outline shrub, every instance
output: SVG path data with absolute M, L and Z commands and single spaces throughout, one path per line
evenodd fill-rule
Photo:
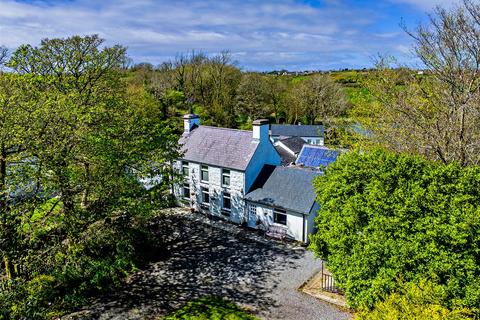
M 218 297 L 205 297 L 200 299 L 188 302 L 185 306 L 173 314 L 165 318 L 165 320 L 253 320 L 257 319 L 233 303 Z
M 426 319 L 433 320 L 465 320 L 472 319 L 472 312 L 467 309 L 460 309 L 450 310 L 442 305 L 445 293 L 442 288 L 425 281 L 420 281 L 419 285 L 412 283 L 408 283 L 404 285 L 397 291 L 392 293 L 383 301 L 377 302 L 373 310 L 365 310 L 358 313 L 355 317 L 356 320 L 381 320 L 386 319 L 409 320 L 422 320 Z
M 345 293 L 349 305 L 354 308 L 371 308 L 384 297 L 397 289 L 399 279 L 406 282 L 430 279 L 445 289 L 441 304 L 451 309 L 468 307 L 475 309 L 480 305 L 480 167 L 462 167 L 455 163 L 444 165 L 413 156 L 393 154 L 377 150 L 370 153 L 351 152 L 343 155 L 326 170 L 326 175 L 316 178 L 314 185 L 321 208 L 316 221 L 318 231 L 311 238 L 311 248 L 320 256 L 328 260 L 330 270 Z

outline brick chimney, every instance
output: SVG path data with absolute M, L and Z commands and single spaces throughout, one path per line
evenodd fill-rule
M 253 122 L 253 130 L 252 128 L 253 139 L 259 140 L 262 143 L 267 142 L 269 138 L 269 120 L 267 119 L 259 119 L 254 121 Z
M 200 118 L 198 115 L 194 114 L 187 114 L 183 116 L 184 124 L 184 132 L 187 133 L 191 131 L 196 127 L 200 125 Z

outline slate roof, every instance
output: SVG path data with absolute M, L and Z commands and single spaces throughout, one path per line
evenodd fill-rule
M 184 154 L 182 158 L 184 160 L 244 171 L 247 167 L 256 149 L 259 144 L 258 140 L 253 139 L 252 135 L 252 131 L 247 131 L 206 126 L 199 126 L 192 131 L 183 134 L 179 141 L 182 146 L 181 150 Z
M 255 181 L 253 190 L 245 195 L 245 199 L 259 203 L 301 213 L 308 214 L 315 201 L 316 196 L 312 186 L 312 182 L 315 177 L 321 174 L 320 172 L 296 167 L 275 167 L 267 179 L 265 176 L 269 171 L 265 167 L 257 178 L 260 182 Z
M 336 150 L 328 149 L 327 147 L 311 145 L 304 145 L 300 153 L 297 158 L 296 163 L 298 165 L 303 165 L 309 167 L 313 167 L 317 168 L 322 167 L 326 167 L 330 164 L 336 160 L 340 153 Z
M 295 162 L 296 161 L 296 157 L 290 153 L 288 152 L 283 148 L 279 146 L 275 146 L 275 148 L 279 154 L 281 158 L 281 165 L 285 166 Z
M 294 137 L 287 138 L 279 140 L 278 142 L 280 142 L 293 152 L 296 154 L 297 154 L 301 151 L 304 144 L 306 144 L 306 143 L 302 138 L 294 136 Z
M 277 136 L 294 137 L 292 136 L 301 137 L 324 137 L 324 129 L 323 125 L 289 125 L 271 124 L 271 136 Z

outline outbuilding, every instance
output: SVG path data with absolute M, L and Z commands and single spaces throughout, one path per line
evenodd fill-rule
M 276 167 L 265 165 L 253 185 L 250 192 L 245 195 L 246 207 L 249 227 L 263 229 L 267 232 L 274 230 L 275 233 L 283 233 L 289 238 L 306 243 L 308 242 L 308 235 L 314 232 L 314 219 L 318 213 L 319 207 L 315 200 L 316 196 L 312 185 L 313 179 L 322 173 L 318 171 L 304 168 L 294 167 Z

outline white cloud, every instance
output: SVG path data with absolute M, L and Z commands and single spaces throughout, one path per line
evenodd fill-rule
M 461 0 L 391 0 L 392 2 L 399 3 L 403 3 L 411 5 L 416 7 L 424 11 L 430 12 L 437 6 L 449 7 L 453 5 L 457 4 L 461 2 Z
M 267 69 L 282 66 L 294 69 L 315 65 L 321 69 L 345 62 L 347 67 L 357 64 L 369 64 L 368 57 L 386 47 L 395 50 L 397 45 L 407 41 L 403 33 L 382 32 L 368 33 L 367 28 L 376 22 L 378 14 L 374 8 L 353 8 L 338 1 L 328 1 L 320 8 L 290 0 L 275 0 L 268 3 L 249 0 L 216 1 L 212 0 L 151 1 L 145 0 L 107 0 L 101 1 L 81 0 L 58 3 L 52 2 L 37 2 L 23 3 L 10 0 L 0 0 L 0 43 L 13 48 L 25 43 L 38 44 L 42 38 L 64 37 L 76 34 L 82 35 L 96 33 L 105 38 L 108 44 L 119 43 L 128 46 L 130 55 L 137 61 L 161 62 L 177 53 L 194 49 L 215 52 L 225 49 L 230 50 L 243 66 L 248 68 Z

